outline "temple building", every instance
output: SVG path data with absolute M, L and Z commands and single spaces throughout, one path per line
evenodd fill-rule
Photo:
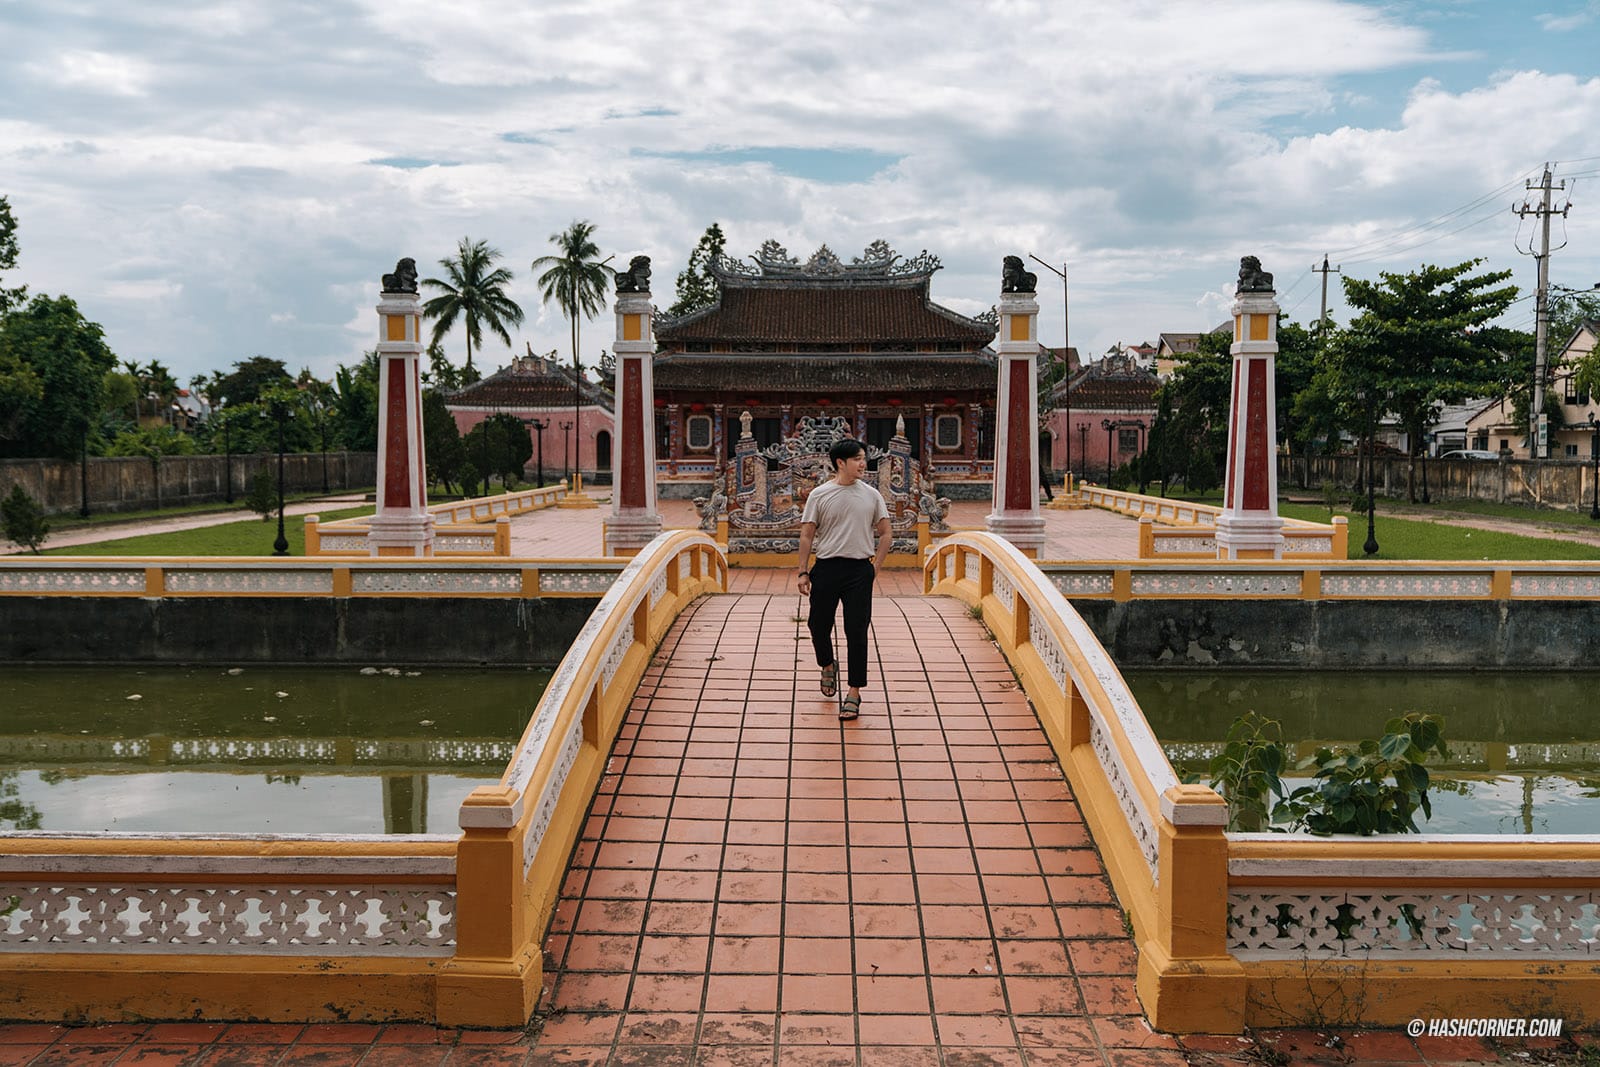
M 907 260 L 878 240 L 847 264 L 824 245 L 803 264 L 771 240 L 746 264 L 721 256 L 710 267 L 720 287 L 717 303 L 675 319 L 658 316 L 653 325 L 658 348 L 653 365 L 659 491 L 664 498 L 705 494 L 716 471 L 734 455 L 743 413 L 749 412 L 751 431 L 763 449 L 791 436 L 801 416 L 846 416 L 858 439 L 885 450 L 902 419 L 914 463 L 930 472 L 942 494 L 957 497 L 987 497 L 993 474 L 992 410 L 997 387 L 997 361 L 990 345 L 998 329 L 994 312 L 969 318 L 931 301 L 930 278 L 942 265 L 927 251 Z
M 1049 447 L 1042 436 L 1040 459 L 1056 473 L 1066 472 L 1069 457 L 1072 474 L 1104 485 L 1113 469 L 1144 453 L 1157 408 L 1156 393 L 1160 383 L 1155 372 L 1147 368 L 1130 352 L 1108 356 L 1080 368 L 1053 389 L 1052 410 L 1044 417 Z
M 586 377 L 577 380 L 570 363 L 564 364 L 553 351 L 549 357 L 534 355 L 530 349 L 526 357 L 514 357 L 509 365 L 472 384 L 447 395 L 446 405 L 463 436 L 480 422 L 498 414 L 514 415 L 527 426 L 546 475 L 567 475 L 577 466 L 588 480 L 608 483 L 613 464 L 614 418 L 612 395 Z

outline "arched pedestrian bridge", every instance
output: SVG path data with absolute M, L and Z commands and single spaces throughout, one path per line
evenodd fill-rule
M 498 783 L 475 790 L 460 807 L 461 834 L 379 839 L 9 836 L 0 894 L 17 900 L 0 933 L 19 982 L 3 1006 L 39 1018 L 103 1014 L 108 1004 L 135 1016 L 434 1018 L 446 1024 L 508 1026 L 546 1014 L 545 1041 L 570 1044 L 793 1045 L 1098 1048 L 1147 1039 L 1138 1015 L 1167 1031 L 1236 1031 L 1246 1024 L 1280 1024 L 1349 990 L 1371 1023 L 1431 1014 L 1481 1015 L 1519 995 L 1576 1004 L 1593 995 L 1594 885 L 1600 845 L 1590 839 L 1305 839 L 1224 833 L 1225 807 L 1209 788 L 1179 782 L 1106 652 L 1051 578 L 1005 542 L 983 534 L 955 534 L 930 553 L 922 595 L 883 595 L 876 605 L 864 716 L 845 724 L 818 691 L 798 597 L 784 589 L 728 594 L 728 569 L 714 542 L 695 532 L 662 534 L 621 572 L 574 642 Z

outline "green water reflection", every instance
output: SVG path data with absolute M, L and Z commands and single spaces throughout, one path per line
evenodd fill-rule
M 1126 680 L 1179 773 L 1203 772 L 1234 718 L 1250 709 L 1282 722 L 1285 738 L 1307 755 L 1320 744 L 1380 736 L 1385 720 L 1410 710 L 1442 715 L 1452 759 L 1442 764 L 1429 760 L 1435 771 L 1434 817 L 1423 829 L 1437 833 L 1600 834 L 1600 712 L 1594 707 L 1600 673 L 1458 673 L 1230 672 L 1125 671 Z
M 500 776 L 549 679 L 549 671 L 428 670 L 362 674 L 356 668 L 156 668 L 0 668 L 0 830 L 327 833 L 454 833 L 458 804 L 473 787 Z

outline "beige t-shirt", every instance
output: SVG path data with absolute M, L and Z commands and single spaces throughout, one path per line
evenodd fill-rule
M 817 528 L 813 544 L 817 559 L 840 557 L 859 559 L 871 559 L 876 551 L 875 525 L 888 516 L 886 504 L 880 492 L 861 478 L 847 486 L 831 481 L 818 486 L 808 495 L 801 519 L 802 523 L 815 523 Z

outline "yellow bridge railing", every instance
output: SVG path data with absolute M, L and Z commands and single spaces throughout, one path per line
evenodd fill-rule
M 530 567 L 434 562 L 430 568 L 482 580 L 501 573 L 507 588 L 483 595 L 517 596 L 552 576 L 601 580 L 607 590 L 552 679 L 499 784 L 475 789 L 460 807 L 461 835 L 356 835 L 0 833 L 0 962 L 8 976 L 0 991 L 0 1013 L 11 1018 L 106 1021 L 177 1018 L 375 1021 L 431 1017 L 446 1025 L 521 1026 L 530 1015 L 541 977 L 540 941 L 572 844 L 630 699 L 659 640 L 682 609 L 700 595 L 726 589 L 727 563 L 714 542 L 696 531 L 662 534 L 630 562 L 589 561 L 569 571 L 545 561 Z M 330 564 L 317 561 L 272 561 L 278 573 L 330 575 Z M 424 572 L 412 561 L 409 571 L 340 563 L 348 574 L 396 578 Z
M 556 505 L 567 497 L 569 490 L 565 483 L 455 502 L 432 505 L 427 509 L 435 518 L 435 556 L 489 555 L 505 557 L 510 555 L 509 517 Z M 311 556 L 349 555 L 362 556 L 371 554 L 367 540 L 371 516 L 349 518 L 323 524 L 315 514 L 305 517 L 306 555 Z M 492 532 L 481 529 L 483 523 L 495 523 Z
M 1093 506 L 1140 518 L 1139 559 L 1217 558 L 1215 535 L 1216 522 L 1223 509 L 1212 505 L 1179 501 L 1080 484 L 1078 491 L 1080 499 Z M 1284 559 L 1327 559 L 1342 560 L 1348 557 L 1348 519 L 1336 516 L 1329 525 L 1291 518 L 1283 518 Z
M 1140 943 L 1136 988 L 1153 1025 L 1168 1031 L 1235 1030 L 1247 1025 L 1293 1025 L 1336 1008 L 1347 1022 L 1390 1026 L 1419 1017 L 1484 1017 L 1517 1014 L 1587 1018 L 1600 993 L 1595 914 L 1600 908 L 1600 836 L 1399 835 L 1377 838 L 1227 833 L 1225 802 L 1208 786 L 1180 783 L 1122 678 L 1089 628 L 1061 594 L 1063 564 L 1046 564 L 1048 575 L 1009 544 L 987 534 L 959 534 L 934 549 L 925 567 L 925 589 L 981 607 L 984 621 L 1019 677 L 1063 765 Z M 1445 587 L 1512 594 L 1519 578 L 1528 596 L 1562 576 L 1561 588 L 1600 596 L 1600 566 L 1541 564 L 1522 567 L 1427 564 L 1416 568 L 1423 577 L 1395 579 L 1393 565 L 1354 569 L 1375 584 L 1366 595 L 1419 597 L 1449 595 Z M 1190 583 L 1279 576 L 1302 581 L 1300 565 L 1211 565 L 1181 570 Z M 1263 595 L 1219 587 L 1213 595 Z

